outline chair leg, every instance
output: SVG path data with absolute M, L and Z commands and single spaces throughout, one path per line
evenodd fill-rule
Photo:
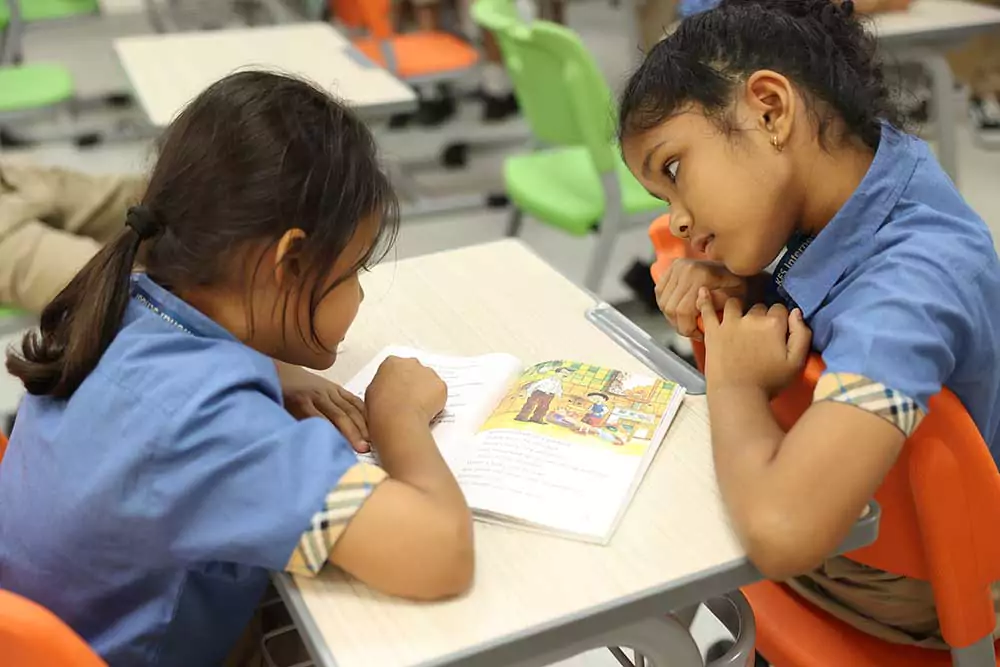
M 523 211 L 513 205 L 508 220 L 508 224 L 506 232 L 506 237 L 515 237 L 519 236 L 523 223 Z
M 596 245 L 592 253 L 584 280 L 584 286 L 596 295 L 600 289 L 603 278 L 617 238 L 620 223 L 618 219 L 621 215 L 620 210 L 606 215 L 597 234 Z
M 995 664 L 994 649 L 993 643 L 991 637 L 986 637 L 965 648 L 951 650 L 952 660 L 953 667 L 985 667 Z

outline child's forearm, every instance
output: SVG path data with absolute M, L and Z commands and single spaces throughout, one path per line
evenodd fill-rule
M 724 504 L 738 534 L 752 561 L 767 574 L 771 574 L 766 564 L 772 550 L 774 523 L 782 523 L 781 513 L 782 499 L 774 497 L 778 490 L 769 485 L 770 469 L 776 457 L 785 434 L 773 418 L 767 395 L 763 391 L 753 388 L 709 388 L 708 396 L 711 424 L 713 455 L 717 477 Z
M 465 508 L 464 496 L 438 449 L 428 426 L 420 416 L 408 417 L 404 414 L 397 414 L 391 419 L 372 419 L 369 426 L 373 445 L 378 454 L 383 467 L 390 477 L 396 479 L 455 507 Z

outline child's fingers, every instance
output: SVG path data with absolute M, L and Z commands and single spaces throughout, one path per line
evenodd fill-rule
M 723 314 L 723 321 L 729 320 L 734 321 L 743 317 L 743 311 L 742 302 L 736 298 L 729 298 L 725 304 Z
M 338 385 L 337 390 L 338 395 L 346 401 L 355 407 L 358 412 L 362 415 L 366 415 L 366 407 L 362 398 L 357 396 L 346 389 Z
M 698 331 L 698 325 L 697 291 L 692 291 L 687 294 L 678 302 L 675 312 L 674 310 L 675 327 L 678 333 L 686 337 L 693 337 Z
M 336 393 L 330 397 L 354 420 L 365 439 L 369 439 L 369 435 L 367 425 L 367 410 L 363 400 L 349 391 L 338 385 Z
M 711 290 L 710 293 L 714 308 L 717 312 L 723 310 L 727 301 L 731 298 L 724 290 L 718 289 L 716 290 Z
M 320 416 L 330 421 L 351 445 L 354 450 L 360 453 L 369 452 L 370 446 L 367 438 L 359 427 L 356 417 L 352 415 L 339 404 L 334 401 L 334 395 L 327 397 L 316 397 L 306 410 L 311 416 Z M 352 407 L 351 412 L 355 412 Z
M 811 348 L 811 331 L 804 321 L 801 310 L 794 309 L 788 319 L 789 331 L 787 346 L 788 358 L 799 365 L 804 363 Z
M 719 319 L 712 300 L 709 290 L 703 286 L 699 290 L 696 304 L 701 314 L 702 327 L 705 332 L 715 329 L 719 326 Z
M 367 443 L 369 439 L 368 430 L 368 421 L 363 413 L 352 402 L 345 400 L 342 394 L 332 394 L 325 398 L 319 400 L 319 411 L 326 412 L 332 421 L 335 416 L 350 421 L 351 431 L 358 434 L 357 443 Z

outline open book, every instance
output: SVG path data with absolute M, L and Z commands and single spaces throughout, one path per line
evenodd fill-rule
M 391 348 L 384 350 L 345 387 L 361 397 L 383 360 L 390 355 L 413 358 L 434 369 L 448 385 L 447 404 L 432 429 L 437 446 L 459 483 L 475 515 L 482 520 L 525 527 L 601 544 L 608 542 L 643 477 L 681 403 L 685 389 L 670 381 L 569 361 L 549 361 L 525 368 L 516 357 L 500 354 L 471 357 L 444 356 L 406 348 Z

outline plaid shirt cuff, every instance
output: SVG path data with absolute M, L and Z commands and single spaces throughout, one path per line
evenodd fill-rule
M 309 527 L 302 535 L 289 561 L 285 567 L 286 571 L 297 575 L 314 576 L 322 569 L 337 541 L 343 533 L 349 522 L 378 485 L 388 476 L 383 470 L 370 464 L 358 463 L 349 469 L 326 497 L 322 509 L 313 515 Z
M 881 417 L 899 429 L 907 438 L 914 432 L 924 416 L 923 411 L 913 399 L 880 383 L 860 375 L 845 373 L 824 373 L 817 384 L 814 394 L 814 402 L 833 401 L 853 405 Z

